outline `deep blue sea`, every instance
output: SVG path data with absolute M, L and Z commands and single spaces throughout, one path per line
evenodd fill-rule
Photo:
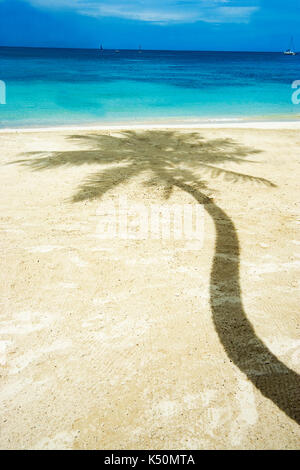
M 6 83 L 6 104 L 0 104 L 0 127 L 37 127 L 58 125 L 139 122 L 148 121 L 153 122 L 188 121 L 259 118 L 264 119 L 300 119 L 300 105 L 292 104 L 292 82 L 300 79 L 300 56 L 285 56 L 281 53 L 207 52 L 139 51 L 120 50 L 119 54 L 113 51 L 62 49 L 7 48 L 3 46 L 0 50 L 0 79 Z

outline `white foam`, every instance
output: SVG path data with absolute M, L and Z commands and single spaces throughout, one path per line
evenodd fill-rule
M 0 134 L 21 133 L 27 133 L 77 131 L 104 131 L 141 130 L 164 129 L 181 129 L 224 128 L 265 129 L 283 129 L 296 130 L 300 129 L 300 121 L 254 121 L 249 120 L 237 121 L 233 119 L 227 119 L 223 121 L 219 119 L 204 122 L 199 121 L 191 124 L 189 122 L 175 123 L 166 122 L 161 124 L 150 123 L 138 124 L 112 124 L 88 126 L 65 126 L 30 128 L 12 128 L 0 129 Z

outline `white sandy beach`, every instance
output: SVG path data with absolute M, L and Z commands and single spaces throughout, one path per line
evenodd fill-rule
M 62 126 L 18 128 L 0 128 L 0 134 L 15 133 L 26 133 L 47 132 L 51 131 L 55 132 L 90 131 L 131 130 L 148 130 L 157 129 L 161 130 L 172 129 L 176 130 L 201 129 L 258 129 L 281 130 L 285 129 L 290 130 L 295 130 L 300 129 L 300 119 L 290 120 L 276 120 L 254 119 L 250 120 L 242 119 L 217 119 L 209 121 L 202 121 L 196 120 L 191 121 L 185 120 L 174 122 L 165 122 L 161 123 L 153 122 L 134 123 L 130 124 L 126 123 L 112 123 L 106 124 L 84 125 L 79 126 L 71 125 Z
M 0 203 L 1 207 L 0 360 L 1 377 L 0 398 L 0 448 L 12 449 L 299 449 L 300 398 L 299 393 L 300 354 L 299 291 L 300 253 L 299 221 L 300 122 L 252 123 L 159 126 L 158 125 L 47 129 L 0 130 L 1 158 Z M 100 213 L 110 217 L 110 208 L 123 194 L 131 204 L 200 204 L 204 210 L 204 244 L 189 240 L 154 240 L 100 239 L 99 234 Z

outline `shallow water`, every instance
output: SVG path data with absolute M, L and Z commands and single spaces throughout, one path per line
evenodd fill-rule
M 17 127 L 44 126 L 154 120 L 194 120 L 255 118 L 288 119 L 300 119 L 300 105 L 292 104 L 292 82 L 300 79 L 300 55 L 289 57 L 279 53 L 184 52 L 168 51 L 121 51 L 118 55 L 113 51 L 58 49 L 4 48 L 0 49 L 0 79 L 6 83 L 6 105 L 0 105 L 0 127 Z

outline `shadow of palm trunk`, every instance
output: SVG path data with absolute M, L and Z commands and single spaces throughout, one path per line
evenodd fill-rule
M 90 175 L 77 190 L 71 201 L 76 202 L 100 198 L 108 191 L 149 170 L 153 176 L 148 185 L 161 186 L 164 190 L 167 199 L 175 186 L 192 195 L 198 203 L 205 205 L 207 211 L 214 221 L 216 232 L 216 244 L 210 282 L 210 299 L 214 325 L 228 357 L 249 379 L 264 396 L 272 401 L 291 418 L 300 423 L 300 379 L 298 375 L 283 364 L 257 336 L 244 311 L 240 285 L 239 262 L 240 254 L 239 243 L 235 227 L 230 217 L 209 198 L 198 189 L 207 190 L 206 178 L 197 176 L 195 170 L 201 170 L 212 178 L 223 176 L 233 182 L 242 181 L 258 182 L 269 187 L 275 187 L 269 180 L 222 168 L 218 164 L 229 162 L 241 163 L 250 154 L 256 155 L 259 151 L 242 146 L 231 139 L 217 139 L 206 141 L 199 137 L 198 133 L 179 133 L 168 131 L 147 131 L 139 133 L 132 131 L 124 131 L 121 138 L 111 135 L 99 135 L 95 134 L 79 136 L 74 135 L 69 138 L 90 145 L 90 149 L 58 152 L 34 152 L 24 159 L 14 162 L 39 170 L 50 168 L 96 164 L 104 166 L 96 175 Z M 104 168 L 113 163 L 117 164 L 110 168 Z M 181 167 L 183 161 L 186 168 Z
M 228 215 L 209 198 L 188 185 L 179 183 L 178 187 L 191 194 L 198 203 L 203 204 L 214 222 L 216 233 L 216 240 L 215 251 L 210 279 L 210 302 L 213 315 L 213 321 L 220 340 L 229 358 L 247 377 L 264 396 L 269 399 L 293 420 L 300 424 L 300 376 L 290 369 L 277 358 L 257 336 L 245 313 L 242 300 L 239 269 L 240 257 L 239 241 L 234 224 Z

